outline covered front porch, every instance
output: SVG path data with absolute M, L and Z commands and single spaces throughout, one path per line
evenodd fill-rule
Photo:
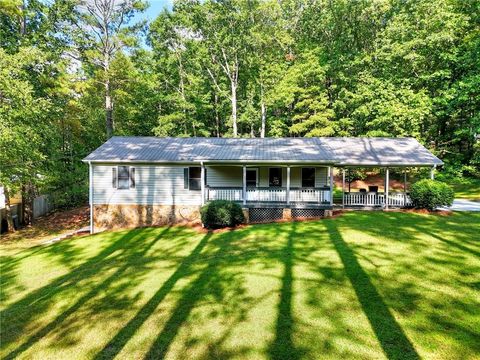
M 374 185 L 360 188 L 353 192 L 350 186 L 350 170 L 359 168 L 354 166 L 340 168 L 339 170 L 342 177 L 341 192 L 341 199 L 337 198 L 334 202 L 336 206 L 343 208 L 384 208 L 382 209 L 412 207 L 412 202 L 408 190 L 407 179 L 410 168 L 406 167 L 381 167 L 380 169 L 383 174 L 383 182 L 382 186 Z M 391 175 L 392 170 L 396 173 L 397 177 L 402 177 L 402 189 L 397 188 L 392 190 Z M 430 178 L 434 179 L 435 170 L 436 166 L 430 167 Z M 382 189 L 383 187 L 383 191 L 378 191 Z
M 335 190 L 334 173 L 334 166 L 321 164 L 293 164 L 289 165 L 267 164 L 243 164 L 241 165 L 202 165 L 202 203 L 214 200 L 225 200 L 238 202 L 245 208 L 257 208 L 261 207 L 278 208 L 316 208 L 320 209 L 345 208 L 377 208 L 382 209 L 410 207 L 412 203 L 408 192 L 407 181 L 408 167 L 380 167 L 383 177 L 383 186 L 370 186 L 353 191 L 347 184 L 350 170 L 357 167 L 351 166 L 335 167 L 335 172 L 342 177 L 341 192 Z M 403 174 L 403 189 L 391 189 L 390 182 L 391 171 L 395 171 L 398 179 L 399 172 Z M 430 167 L 430 178 L 434 178 L 435 167 Z
M 259 207 L 308 208 L 319 208 L 330 209 L 333 205 L 333 167 L 317 164 L 293 164 L 289 165 L 269 164 L 245 164 L 237 166 L 228 166 L 214 165 L 202 166 L 205 186 L 202 190 L 204 197 L 204 202 L 215 200 L 226 200 L 238 202 L 245 208 Z

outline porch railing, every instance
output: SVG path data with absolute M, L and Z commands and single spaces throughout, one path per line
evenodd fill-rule
M 344 206 L 366 206 L 370 207 L 381 206 L 385 206 L 385 194 L 378 192 L 346 192 L 344 195 Z M 411 201 L 410 197 L 406 194 L 402 192 L 390 192 L 388 196 L 388 205 L 395 207 L 405 207 L 411 205 Z
M 248 187 L 246 190 L 246 202 L 262 202 L 287 203 L 287 188 L 283 187 Z M 330 190 L 323 188 L 291 188 L 289 192 L 289 202 L 294 203 L 328 203 L 330 200 Z M 240 187 L 206 187 L 206 201 L 215 200 L 243 201 L 243 189 Z
M 207 187 L 207 194 L 206 198 L 208 201 L 213 200 L 218 200 L 239 201 L 243 201 L 243 190 L 241 187 L 237 188 L 233 187 L 226 188 L 216 187 Z
M 292 188 L 290 191 L 290 202 L 311 203 L 326 203 L 330 201 L 330 191 L 326 189 L 322 188 Z
M 246 198 L 247 202 L 287 202 L 287 189 L 282 187 L 271 187 L 273 188 L 267 187 L 264 188 L 260 187 L 246 188 Z

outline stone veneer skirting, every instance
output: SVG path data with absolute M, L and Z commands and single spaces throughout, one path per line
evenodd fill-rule
M 104 231 L 110 229 L 131 228 L 149 226 L 157 226 L 171 224 L 200 224 L 200 206 L 190 205 L 94 205 L 94 232 Z
M 201 224 L 200 211 L 200 206 L 196 205 L 94 205 L 94 232 L 97 232 L 111 229 L 132 228 L 148 226 L 158 226 L 172 224 Z M 281 211 L 281 217 L 276 220 L 285 221 L 292 221 L 292 209 L 288 208 L 284 208 L 279 210 Z M 250 209 L 242 208 L 245 217 L 246 223 L 250 223 Z M 324 217 L 332 216 L 332 210 L 324 210 Z

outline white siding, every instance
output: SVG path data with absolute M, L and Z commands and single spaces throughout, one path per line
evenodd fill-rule
M 242 187 L 242 183 L 243 171 L 241 166 L 207 166 L 207 185 L 213 187 Z M 327 167 L 316 167 L 316 175 L 315 186 L 320 187 L 328 185 Z M 259 187 L 269 187 L 269 167 L 261 166 L 256 167 L 259 171 Z M 291 167 L 291 187 L 301 187 L 301 167 Z M 287 172 L 285 166 L 282 170 L 282 186 L 286 187 L 286 180 Z
M 213 167 L 206 166 L 207 174 L 207 185 L 214 187 L 243 187 L 243 168 L 239 166 L 211 166 Z
M 93 165 L 93 204 L 115 204 L 170 205 L 174 204 L 183 205 L 201 205 L 201 191 L 184 189 L 184 166 L 172 165 L 168 166 L 142 165 L 135 166 L 136 187 L 132 189 L 117 189 L 112 187 L 112 165 Z M 207 166 L 207 185 L 214 187 L 242 187 L 242 167 L 238 166 L 212 167 Z M 316 167 L 315 187 L 320 187 L 328 185 L 327 167 Z M 269 167 L 259 166 L 259 187 L 269 187 Z M 291 187 L 301 187 L 301 167 L 291 167 Z M 283 168 L 282 186 L 286 187 L 286 168 Z
M 327 186 L 329 185 L 328 172 L 328 168 L 326 167 L 318 167 L 316 168 L 315 181 L 315 186 L 318 187 L 322 187 Z
M 184 166 L 165 166 L 143 165 L 135 166 L 135 177 L 136 187 L 133 189 L 117 189 L 112 187 L 112 168 L 115 165 L 93 165 L 93 204 L 134 204 L 151 205 L 158 204 L 171 205 L 175 204 L 196 205 L 201 205 L 201 192 L 198 190 L 192 190 L 184 189 Z

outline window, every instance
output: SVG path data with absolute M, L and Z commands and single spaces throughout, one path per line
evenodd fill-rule
M 246 186 L 249 187 L 256 187 L 257 185 L 257 179 L 258 169 L 247 169 L 246 172 Z
M 135 188 L 135 168 L 126 166 L 112 167 L 112 188 L 125 189 Z
M 184 187 L 185 189 L 196 190 L 201 190 L 201 167 L 190 167 L 184 169 Z
M 282 168 L 270 168 L 269 171 L 269 186 L 272 187 L 281 187 L 282 185 Z
M 315 187 L 315 168 L 302 168 L 302 187 Z

